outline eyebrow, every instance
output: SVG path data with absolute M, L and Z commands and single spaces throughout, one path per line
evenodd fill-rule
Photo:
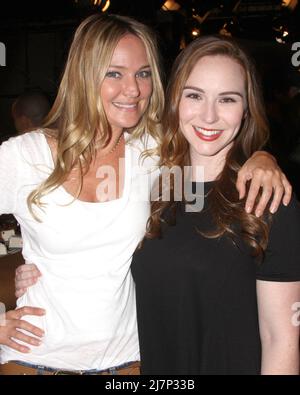
M 116 65 L 110 65 L 109 68 L 116 68 L 121 69 L 125 69 L 128 67 Z M 138 69 L 140 70 L 147 68 L 150 68 L 150 65 L 145 65 L 141 67 Z
M 219 93 L 220 96 L 231 95 L 237 95 L 241 97 L 241 98 L 245 98 L 244 97 L 240 92 L 236 91 L 227 91 Z M 206 92 L 202 89 L 197 87 L 191 86 L 185 86 L 182 90 L 189 89 L 197 91 L 201 93 L 205 93 Z

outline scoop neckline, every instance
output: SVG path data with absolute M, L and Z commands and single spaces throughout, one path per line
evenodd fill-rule
M 72 195 L 61 185 L 55 189 L 71 199 L 73 203 L 77 202 L 79 204 L 85 205 L 100 206 L 102 207 L 106 205 L 111 204 L 110 205 L 119 203 L 124 201 L 127 197 L 129 192 L 131 176 L 131 152 L 129 148 L 129 144 L 127 144 L 128 137 L 128 133 L 124 131 L 125 145 L 125 167 L 124 171 L 125 177 L 123 191 L 122 196 L 116 199 L 111 200 L 103 202 L 94 202 L 86 201 L 76 198 Z M 40 133 L 45 143 L 46 148 L 48 157 L 48 162 L 51 169 L 53 172 L 54 166 L 54 162 L 51 150 L 46 137 L 44 133 L 40 129 Z

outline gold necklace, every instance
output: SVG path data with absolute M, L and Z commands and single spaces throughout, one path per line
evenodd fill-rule
M 101 158 L 105 158 L 106 157 L 115 151 L 119 145 L 122 139 L 123 135 L 123 134 L 122 132 L 118 139 L 116 143 L 110 151 L 103 155 L 98 156 Z M 97 146 L 96 147 L 97 149 Z

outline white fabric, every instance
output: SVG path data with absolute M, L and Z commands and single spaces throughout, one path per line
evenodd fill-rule
M 32 350 L 30 354 L 23 354 L 6 347 L 2 347 L 1 362 L 20 360 L 31 363 L 66 369 L 103 369 L 139 359 L 139 352 L 136 319 L 135 291 L 130 269 L 131 257 L 136 247 L 143 236 L 150 210 L 148 191 L 157 174 L 157 158 L 147 158 L 141 162 L 140 153 L 147 147 L 154 147 L 154 140 L 148 136 L 146 142 L 136 141 L 129 142 L 126 133 L 125 164 L 126 174 L 123 194 L 120 199 L 103 203 L 92 203 L 75 200 L 71 205 L 72 197 L 61 186 L 42 200 L 47 204 L 43 212 L 39 211 L 37 213 L 42 222 L 37 222 L 30 214 L 26 201 L 28 194 L 47 177 L 53 168 L 52 156 L 44 135 L 38 131 L 13 138 L 3 143 L 0 149 L 0 214 L 13 213 L 21 226 L 23 241 L 23 256 L 27 262 L 36 264 L 43 274 L 37 284 L 29 288 L 25 295 L 18 300 L 18 307 L 27 305 L 45 308 L 47 313 L 42 317 L 27 316 L 23 318 L 46 331 L 41 347 L 30 346 Z

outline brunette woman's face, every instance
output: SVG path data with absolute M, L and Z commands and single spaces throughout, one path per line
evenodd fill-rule
M 229 57 L 218 55 L 213 56 L 206 56 L 200 59 L 196 64 L 188 78 L 184 87 L 179 107 L 180 128 L 190 146 L 191 158 L 200 163 L 202 158 L 206 157 L 224 156 L 232 146 L 233 142 L 239 131 L 243 117 L 246 104 L 245 73 L 242 67 L 235 61 Z
M 133 127 L 137 125 L 147 108 L 152 92 L 152 82 L 151 71 L 144 44 L 139 38 L 131 34 L 126 34 L 119 41 L 114 51 L 110 65 L 100 89 L 100 93 L 104 109 L 109 123 L 112 128 L 113 133 L 118 134 L 124 129 Z

